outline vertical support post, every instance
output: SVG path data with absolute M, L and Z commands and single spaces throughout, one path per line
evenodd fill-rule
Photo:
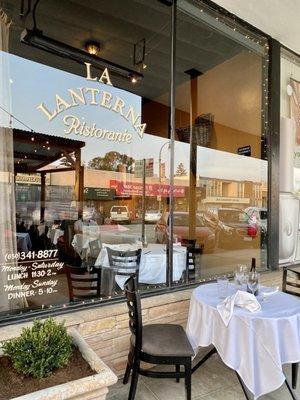
M 142 188 L 142 241 L 144 244 L 145 240 L 145 211 L 146 205 L 145 206 L 146 188 L 146 159 L 143 159 L 143 168 L 142 183 L 143 187 Z
M 78 149 L 75 152 L 75 198 L 77 203 L 78 211 L 79 216 L 82 215 L 83 207 L 83 178 L 84 170 L 82 166 L 81 165 L 81 151 L 82 150 Z
M 270 44 L 269 85 L 269 108 L 268 112 L 269 116 L 268 145 L 268 229 L 268 241 L 267 245 L 268 253 L 268 268 L 273 270 L 278 268 L 279 260 L 279 181 L 279 164 L 280 142 L 280 76 L 281 52 L 280 43 L 274 39 L 270 39 Z
M 197 174 L 197 143 L 194 130 L 194 126 L 198 111 L 198 77 L 200 74 L 197 70 L 195 74 L 191 73 L 190 74 L 190 160 L 189 183 L 189 240 L 192 240 L 196 238 L 196 217 L 197 207 L 196 196 Z
M 173 194 L 174 180 L 174 159 L 175 137 L 175 105 L 176 83 L 175 79 L 176 69 L 176 51 L 177 9 L 177 0 L 173 0 L 171 12 L 171 36 L 171 77 L 170 100 L 170 184 L 169 219 L 169 231 L 168 248 L 167 271 L 166 270 L 167 285 L 170 286 L 172 285 L 173 277 L 173 235 L 174 227 L 173 222 L 174 200 Z
M 41 172 L 40 177 L 41 175 L 41 183 L 40 202 L 40 222 L 44 222 L 45 213 L 45 209 L 46 191 L 46 174 L 45 172 Z

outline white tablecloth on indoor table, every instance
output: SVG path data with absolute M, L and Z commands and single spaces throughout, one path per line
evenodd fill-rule
M 17 234 L 16 232 L 17 242 L 17 247 L 19 251 L 25 252 L 27 253 L 32 246 L 32 243 L 29 234 L 25 232 L 23 233 L 18 232 Z
M 147 284 L 157 284 L 166 283 L 166 268 L 167 270 L 166 261 L 166 246 L 161 244 L 149 244 L 147 248 L 143 248 L 142 251 L 139 272 L 139 282 Z M 180 279 L 186 267 L 186 247 L 176 246 L 173 251 L 173 280 L 175 281 Z M 124 250 L 122 251 L 136 250 L 136 246 L 128 244 L 114 245 L 107 245 L 103 244 L 103 247 L 95 263 L 95 266 L 109 267 L 109 263 L 107 251 L 105 247 L 106 246 L 116 250 Z M 120 288 L 124 289 L 124 283 L 128 278 L 125 276 L 120 276 L 116 275 L 116 281 Z
M 191 299 L 187 328 L 187 333 L 191 343 L 195 350 L 199 347 L 205 347 L 211 344 L 214 345 L 224 363 L 233 369 L 236 370 L 249 390 L 254 394 L 255 399 L 278 388 L 284 383 L 285 379 L 282 369 L 283 364 L 292 363 L 300 361 L 300 298 L 280 292 L 270 296 L 266 301 L 260 301 L 262 307 L 260 311 L 253 313 L 241 308 L 235 307 L 233 316 L 227 328 L 223 322 L 216 307 L 220 300 L 217 293 L 217 283 L 212 284 L 202 285 L 193 291 Z
M 86 234 L 78 233 L 73 236 L 72 243 L 71 243 L 75 251 L 80 255 L 81 255 L 83 250 L 89 250 L 89 243 L 95 240 L 99 240 L 100 242 L 100 234 Z
M 54 245 L 57 245 L 57 242 L 59 237 L 64 235 L 64 230 L 57 228 L 50 228 L 47 235 L 48 237 Z

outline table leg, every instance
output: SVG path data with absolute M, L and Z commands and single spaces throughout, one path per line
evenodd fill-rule
M 298 398 L 297 398 L 295 393 L 287 379 L 286 378 L 285 382 L 291 396 L 293 400 L 298 400 Z
M 195 365 L 192 369 L 192 373 L 193 373 L 202 365 L 214 354 L 217 352 L 215 348 L 214 348 L 211 350 L 196 364 Z
M 297 379 L 298 375 L 299 363 L 292 363 L 292 388 L 295 389 L 296 389 L 297 385 Z
M 235 371 L 236 374 L 238 379 L 241 386 L 246 399 L 249 400 L 250 400 L 250 399 L 247 392 L 246 388 L 242 380 L 237 372 Z

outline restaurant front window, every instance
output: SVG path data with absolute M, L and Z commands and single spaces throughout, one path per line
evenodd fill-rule
M 198 13 L 214 19 L 209 9 L 202 10 L 200 2 L 178 1 L 176 74 L 171 75 L 172 31 L 171 7 L 161 1 L 103 1 L 88 5 L 51 1 L 39 3 L 32 20 L 32 12 L 24 18 L 15 2 L 7 2 L 7 18 L 2 19 L 1 58 L 0 129 L 1 212 L 0 318 L 10 317 L 36 310 L 61 309 L 73 304 L 87 304 L 121 298 L 128 273 L 137 273 L 141 292 L 160 291 L 175 285 L 183 285 L 232 271 L 236 263 L 246 263 L 255 256 L 264 267 L 266 255 L 262 233 L 262 221 L 252 219 L 252 209 L 266 216 L 267 172 L 264 131 L 266 121 L 265 104 L 261 95 L 267 67 L 265 59 L 266 48 L 263 39 L 251 37 L 252 50 L 227 35 L 235 32 L 233 25 L 226 34 L 203 22 Z M 171 87 L 176 81 L 176 111 L 175 153 L 170 130 Z M 137 265 L 126 271 L 115 266 L 110 250 L 118 251 L 118 261 L 130 253 Z M 188 261 L 190 245 L 200 250 L 193 273 Z M 233 231 L 241 241 L 241 248 L 237 248 L 232 239 L 225 241 Z M 246 75 L 252 76 L 248 83 L 244 81 Z
M 234 27 L 230 36 L 227 31 L 231 23 L 224 18 L 222 22 L 215 12 L 198 1 L 180 0 L 178 4 L 176 107 L 176 130 L 175 165 L 179 165 L 175 174 L 175 182 L 184 182 L 188 188 L 185 200 L 185 208 L 179 208 L 175 199 L 174 215 L 187 212 L 186 230 L 174 228 L 191 243 L 196 242 L 203 250 L 202 261 L 197 275 L 203 279 L 232 272 L 240 264 L 250 265 L 251 258 L 255 258 L 257 267 L 264 269 L 267 265 L 266 245 L 267 241 L 267 146 L 266 139 L 268 126 L 267 113 L 268 50 L 266 40 L 252 35 L 238 27 Z

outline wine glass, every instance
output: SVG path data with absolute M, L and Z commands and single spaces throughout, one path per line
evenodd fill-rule
M 260 275 L 256 271 L 252 271 L 249 273 L 248 280 L 248 284 L 247 282 L 248 288 L 252 294 L 256 295 L 258 290 L 259 283 L 259 279 Z
M 247 283 L 248 277 L 247 270 L 247 266 L 242 264 L 239 264 L 235 272 L 235 276 L 234 278 L 235 284 L 239 290 L 240 289 L 241 289 L 243 285 Z

